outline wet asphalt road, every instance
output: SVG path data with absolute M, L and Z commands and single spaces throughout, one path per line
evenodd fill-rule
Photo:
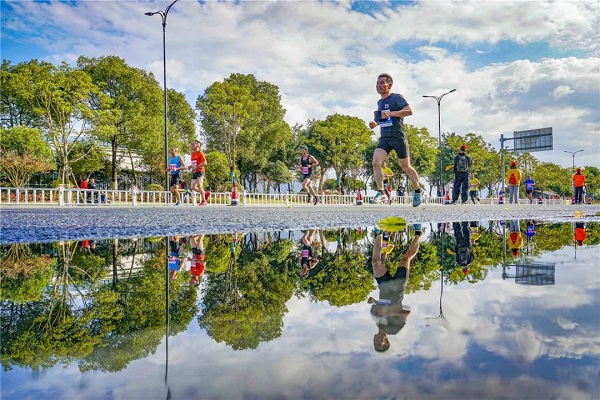
M 0 244 L 70 240 L 140 237 L 238 232 L 250 232 L 292 229 L 348 227 L 362 227 L 373 226 L 380 219 L 391 215 L 403 217 L 409 223 L 431 223 L 470 220 L 529 219 L 552 221 L 572 221 L 576 220 L 600 221 L 596 213 L 600 212 L 600 205 L 446 205 L 422 205 L 416 208 L 408 205 L 365 205 L 359 206 L 311 205 L 293 206 L 210 206 L 205 207 L 179 206 L 140 206 L 136 207 L 104 206 L 3 206 L 0 210 Z M 582 211 L 585 217 L 575 216 L 576 211 Z

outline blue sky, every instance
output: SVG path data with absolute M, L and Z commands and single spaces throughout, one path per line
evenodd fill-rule
M 572 156 L 563 152 L 585 149 L 576 155 L 576 164 L 600 166 L 600 8 L 599 1 L 452 1 L 446 0 L 415 2 L 321 1 L 210 1 L 180 0 L 170 11 L 167 22 L 167 85 L 185 94 L 192 105 L 211 83 L 222 80 L 234 72 L 252 74 L 279 87 L 288 122 L 292 125 L 336 113 L 357 116 L 368 122 L 377 101 L 374 83 L 379 72 L 389 72 L 395 79 L 393 90 L 404 95 L 415 113 L 404 122 L 427 129 L 437 138 L 437 104 L 423 95 L 438 95 L 454 88 L 458 90 L 442 100 L 442 131 L 463 134 L 474 132 L 498 148 L 500 134 L 511 136 L 513 131 L 549 127 L 554 129 L 554 150 L 534 153 L 537 158 L 567 166 L 572 164 Z M 21 1 L 1 1 L 1 57 L 15 63 L 35 58 L 58 64 L 63 61 L 74 64 L 79 56 L 95 57 L 119 55 L 130 65 L 153 72 L 158 79 L 162 80 L 162 32 L 160 16 L 146 17 L 143 12 L 164 10 L 170 1 Z

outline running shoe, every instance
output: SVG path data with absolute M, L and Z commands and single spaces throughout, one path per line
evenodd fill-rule
M 314 198 L 313 205 L 317 205 L 318 201 L 319 203 L 319 198 L 318 196 L 314 196 Z
M 384 202 L 386 196 L 381 192 L 377 192 L 377 193 L 374 198 L 370 200 L 371 205 L 372 204 L 376 204 Z
M 413 198 L 413 204 L 412 202 L 413 207 L 416 207 L 420 205 L 421 203 L 421 192 L 415 192 Z
M 422 231 L 421 224 L 414 224 L 413 227 L 416 234 L 421 234 Z
M 173 205 L 178 206 L 180 205 L 180 202 L 178 201 Z
M 208 205 L 207 201 L 203 200 L 199 205 L 201 206 L 205 206 Z

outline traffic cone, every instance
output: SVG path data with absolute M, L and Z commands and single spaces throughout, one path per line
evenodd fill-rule
M 504 193 L 502 190 L 499 194 L 498 204 L 504 204 Z
M 235 206 L 239 204 L 239 198 L 237 190 L 236 183 L 233 183 L 231 195 L 231 198 L 230 205 Z
M 358 192 L 356 198 L 356 205 L 363 205 L 363 198 L 362 189 L 360 188 L 359 187 Z

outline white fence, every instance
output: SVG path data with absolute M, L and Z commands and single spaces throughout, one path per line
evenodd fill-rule
M 48 205 L 71 206 L 98 205 L 129 205 L 133 206 L 144 205 L 172 205 L 174 201 L 172 193 L 164 191 L 142 191 L 134 188 L 130 190 L 97 190 L 62 187 L 56 188 L 0 188 L 0 206 L 19 205 Z M 298 194 L 288 193 L 278 194 L 256 193 L 240 193 L 237 202 L 241 205 L 311 205 L 305 193 Z M 322 194 L 320 198 L 320 203 L 326 205 L 349 205 L 356 204 L 356 195 Z M 212 192 L 208 200 L 208 204 L 231 205 L 231 193 L 216 193 Z M 188 206 L 200 204 L 200 196 L 194 192 L 182 193 L 182 206 Z M 412 196 L 405 196 L 401 197 L 393 196 L 391 205 L 412 205 Z M 444 198 L 424 196 L 421 202 L 425 204 L 442 204 L 446 202 Z M 570 199 L 543 199 L 541 204 L 570 204 Z M 499 204 L 498 198 L 486 198 L 481 200 L 481 204 Z M 373 196 L 364 196 L 363 203 L 368 205 Z M 529 204 L 528 199 L 520 199 L 520 204 Z M 534 200 L 534 204 L 540 204 L 538 200 Z

